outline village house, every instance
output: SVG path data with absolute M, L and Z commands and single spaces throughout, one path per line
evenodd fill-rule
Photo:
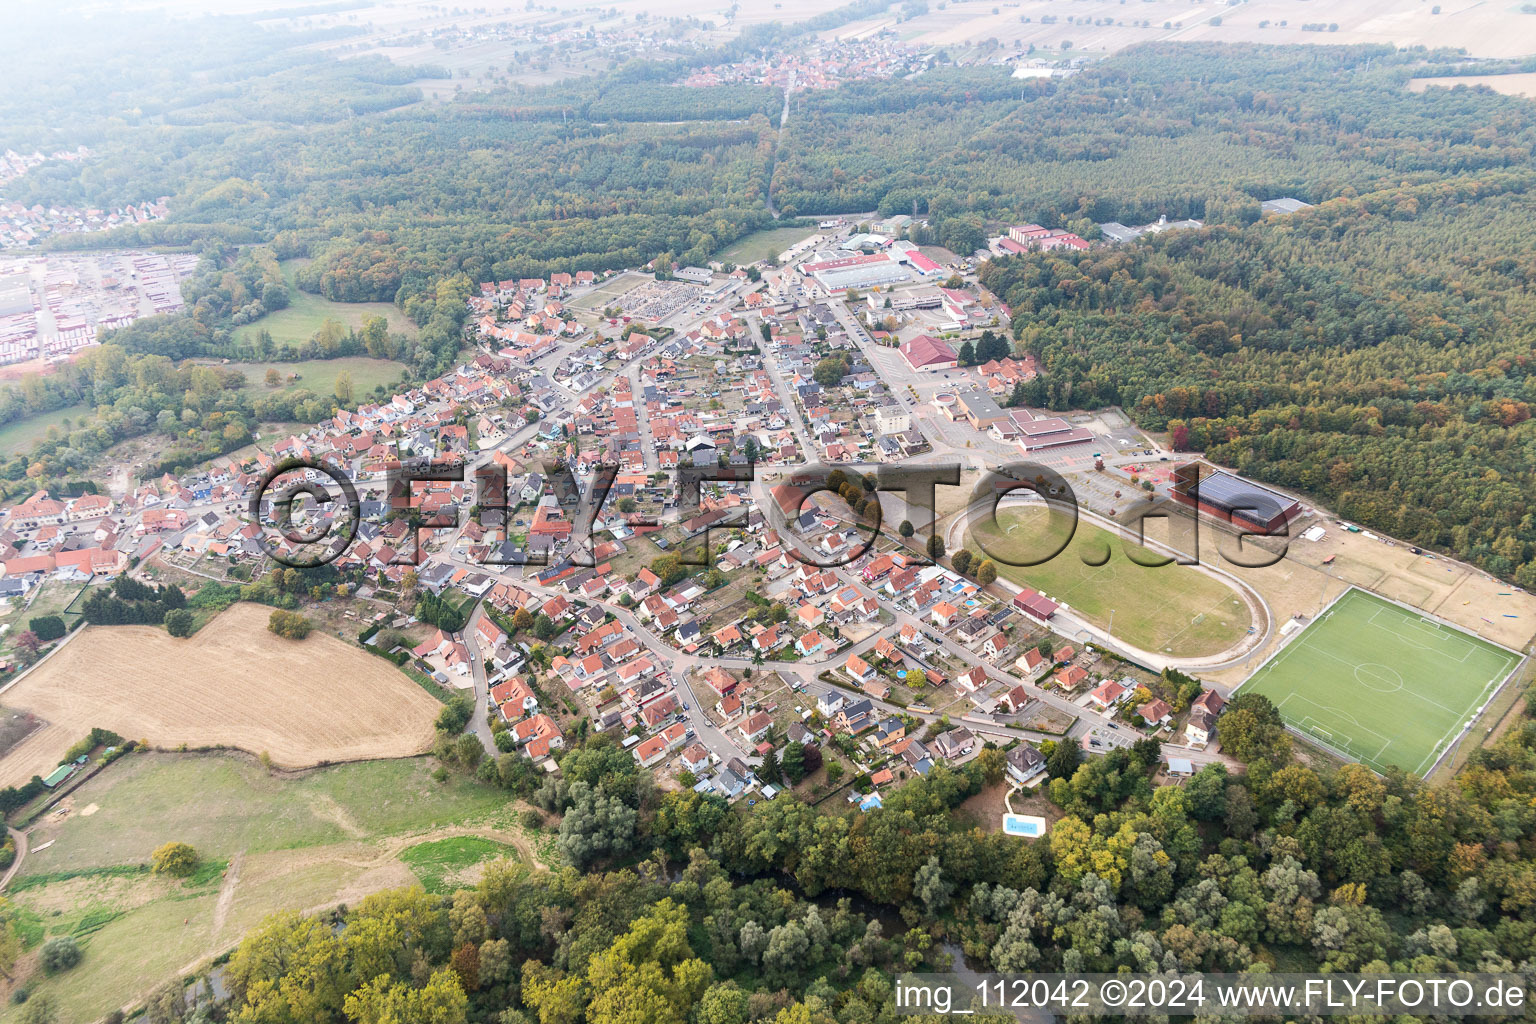
M 760 711 L 750 717 L 738 726 L 738 732 L 749 744 L 755 744 L 764 738 L 772 727 L 773 722 L 771 716 L 765 712 Z
M 1016 714 L 1026 707 L 1031 699 L 1022 683 L 1011 688 L 998 699 L 998 708 L 1010 714 Z
M 688 747 L 681 756 L 681 762 L 683 767 L 697 775 L 707 770 L 711 764 L 711 758 L 708 750 L 702 743 L 695 743 Z
M 1046 760 L 1039 750 L 1028 743 L 1022 742 L 1007 752 L 1006 759 L 1006 773 L 1013 782 L 1019 785 L 1026 785 L 1046 770 L 1047 765 Z
M 1131 690 L 1119 682 L 1113 680 L 1109 680 L 1092 690 L 1089 695 L 1089 703 L 1103 712 L 1115 706 L 1129 696 Z
M 1053 680 L 1060 689 L 1070 692 L 1088 679 L 1088 672 L 1079 666 L 1073 665 L 1068 665 L 1056 673 Z
M 817 697 L 817 711 L 825 718 L 830 719 L 842 709 L 845 703 L 845 697 L 839 690 L 828 690 Z
M 933 738 L 932 745 L 935 752 L 941 757 L 947 760 L 954 760 L 967 756 L 975 749 L 977 742 L 976 735 L 963 726 L 951 729 Z
M 854 735 L 873 727 L 876 723 L 874 716 L 874 705 L 867 698 L 852 702 L 845 702 L 839 710 L 835 712 L 829 724 L 835 731 L 844 732 Z
M 797 639 L 795 645 L 796 652 L 803 657 L 818 653 L 826 647 L 828 642 L 821 634 L 813 630 Z
M 503 718 L 509 722 L 514 722 L 538 710 L 538 699 L 529 685 L 521 676 L 514 676 L 492 687 L 490 691 L 491 702 L 498 708 Z
M 555 722 L 547 715 L 541 713 L 514 724 L 511 729 L 514 743 L 527 757 L 536 762 L 542 761 L 549 756 L 552 750 L 563 748 L 564 744 L 563 736 Z
M 954 623 L 959 613 L 958 608 L 946 601 L 940 601 L 931 608 L 930 616 L 932 623 L 942 629 L 949 629 Z
M 1217 719 L 1226 705 L 1225 699 L 1215 690 L 1206 690 L 1193 702 L 1185 728 L 1185 734 L 1191 746 L 1205 746 L 1215 737 Z
M 957 689 L 967 692 L 976 692 L 986 685 L 989 679 L 985 669 L 978 665 L 966 670 L 955 677 L 955 682 Z
M 1172 718 L 1172 708 L 1164 701 L 1155 697 L 1135 709 L 1141 718 L 1150 725 L 1159 726 L 1167 724 Z

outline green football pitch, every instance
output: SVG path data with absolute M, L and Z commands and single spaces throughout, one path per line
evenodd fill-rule
M 1392 765 L 1421 775 L 1429 768 L 1519 662 L 1518 654 L 1358 589 L 1351 589 L 1254 673 L 1239 692 L 1257 692 L 1272 699 L 1288 726 L 1380 771 Z

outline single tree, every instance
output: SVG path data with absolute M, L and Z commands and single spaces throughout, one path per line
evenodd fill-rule
M 82 957 L 82 952 L 75 938 L 69 935 L 51 937 L 40 950 L 40 961 L 45 971 L 50 974 L 69 969 L 77 965 Z
M 152 869 L 155 873 L 168 875 L 174 877 L 185 877 L 191 875 L 199 863 L 199 856 L 192 846 L 183 842 L 172 841 L 164 844 L 153 852 L 151 858 Z
M 771 748 L 764 756 L 761 764 L 756 773 L 762 780 L 768 783 L 777 783 L 781 781 L 781 771 L 776 751 Z
M 1047 760 L 1047 769 L 1052 779 L 1070 779 L 1076 772 L 1081 761 L 1081 750 L 1077 742 L 1068 738 L 1057 741 Z
M 31 618 L 28 623 L 29 629 L 37 635 L 43 642 L 50 642 L 61 638 L 67 633 L 67 626 L 59 615 L 45 615 Z
M 805 747 L 797 742 L 786 745 L 780 766 L 783 775 L 791 785 L 798 785 L 806 775 L 806 766 Z
M 43 642 L 37 633 L 29 629 L 18 633 L 13 641 L 16 649 L 26 660 L 30 661 L 35 659 L 43 646 Z

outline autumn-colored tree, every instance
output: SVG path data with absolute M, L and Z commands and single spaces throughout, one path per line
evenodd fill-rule
M 476 991 L 480 986 L 480 958 L 479 949 L 476 944 L 466 942 L 455 949 L 450 959 L 450 967 L 457 976 L 463 989 L 468 992 Z
M 194 847 L 184 842 L 172 841 L 164 844 L 155 850 L 151 856 L 152 869 L 155 873 L 178 877 L 190 876 L 196 869 L 199 862 L 199 857 Z

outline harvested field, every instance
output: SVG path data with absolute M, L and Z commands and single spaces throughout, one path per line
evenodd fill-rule
M 5 706 L 33 713 L 50 724 L 0 759 L 0 785 L 18 784 L 53 767 L 65 750 L 97 725 L 162 748 L 221 746 L 268 754 L 282 768 L 301 768 L 325 762 L 405 756 L 428 749 L 439 704 L 391 664 L 319 632 L 302 641 L 280 640 L 265 629 L 270 609 L 242 602 L 226 610 L 190 639 L 176 640 L 159 628 L 146 626 L 90 627 L 5 692 Z

